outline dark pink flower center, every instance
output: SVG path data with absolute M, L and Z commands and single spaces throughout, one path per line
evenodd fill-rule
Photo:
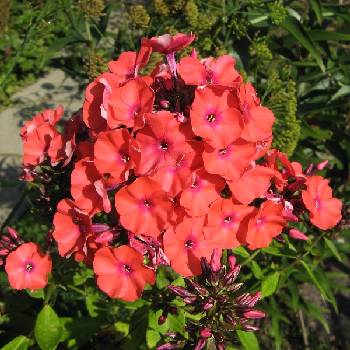
M 152 201 L 148 199 L 144 199 L 142 204 L 143 204 L 144 207 L 148 208 L 152 206 Z
M 189 239 L 185 241 L 185 247 L 188 249 L 192 249 L 194 245 L 194 242 L 191 240 Z
M 211 113 L 212 114 L 208 114 L 206 118 L 209 123 L 211 123 L 215 122 L 215 121 L 217 118 L 215 114 Z
M 123 152 L 120 152 L 120 157 L 123 163 L 127 163 L 130 159 L 129 155 Z
M 34 266 L 32 262 L 28 262 L 25 264 L 25 268 L 26 272 L 31 272 L 34 268 Z
M 131 273 L 132 271 L 131 267 L 129 265 L 125 264 L 123 264 L 122 269 L 123 267 L 123 271 L 127 273 Z
M 159 147 L 163 150 L 168 150 L 169 146 L 167 141 L 165 140 L 161 140 Z
M 228 216 L 224 218 L 224 222 L 227 223 L 231 222 L 232 218 L 231 216 Z

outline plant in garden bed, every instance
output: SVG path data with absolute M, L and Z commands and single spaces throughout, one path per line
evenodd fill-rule
M 67 341 L 72 347 L 79 346 L 80 337 L 69 324 L 82 320 L 87 323 L 96 321 L 95 338 L 106 332 L 111 340 L 108 346 L 117 344 L 126 348 L 156 348 L 162 349 L 215 347 L 220 350 L 232 346 L 239 339 L 245 348 L 257 347 L 256 339 L 252 332 L 259 328 L 254 319 L 264 318 L 264 312 L 254 309 L 259 299 L 273 294 L 279 284 L 288 284 L 287 277 L 301 265 L 328 300 L 332 302 L 330 292 L 325 290 L 306 260 L 312 249 L 341 219 L 342 202 L 333 196 L 328 181 L 318 174 L 326 164 L 310 165 L 305 171 L 300 163 L 289 161 L 286 154 L 271 148 L 274 113 L 262 105 L 252 84 L 245 81 L 235 67 L 235 59 L 228 55 L 198 59 L 195 49 L 178 61 L 175 54 L 195 41 L 195 35 L 177 34 L 173 36 L 166 34 L 159 37 L 143 38 L 139 52 L 124 52 L 108 65 L 109 71 L 101 74 L 87 87 L 83 108 L 66 121 L 61 121 L 62 107 L 42 112 L 26 123 L 21 130 L 23 145 L 23 179 L 38 190 L 41 203 L 53 225 L 46 238 L 45 253 L 41 253 L 36 243 L 21 243 L 12 229 L 0 242 L 10 286 L 15 289 L 37 289 L 45 284 L 53 262 L 52 276 L 47 287 L 36 296 L 43 299 L 45 305 L 37 318 L 34 333 L 36 342 L 43 349 L 55 348 L 60 341 Z M 49 304 L 68 299 L 72 290 L 86 298 L 86 313 L 77 312 L 76 319 L 60 320 Z M 289 238 L 305 241 L 312 237 L 312 244 L 299 255 Z M 151 73 L 144 74 L 151 55 L 156 52 L 164 55 Z M 254 259 L 259 254 L 265 256 L 265 267 L 270 266 L 269 275 L 263 278 L 263 272 Z M 244 288 L 237 276 L 240 268 L 232 254 L 246 258 L 242 261 Z M 76 260 L 82 268 L 72 278 L 67 260 Z M 42 329 L 44 320 L 53 320 L 52 332 L 44 335 Z M 316 228 L 323 230 L 317 239 L 310 235 Z M 274 313 L 273 303 L 264 305 L 265 311 Z M 244 278 L 245 266 L 249 266 L 255 278 L 248 272 Z M 326 242 L 335 253 L 335 245 L 327 238 Z M 104 294 L 96 291 L 93 276 L 98 287 Z M 69 315 L 69 310 L 63 309 L 60 313 Z M 82 304 L 77 298 L 73 303 Z

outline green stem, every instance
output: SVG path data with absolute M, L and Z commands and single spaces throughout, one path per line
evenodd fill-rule
M 242 262 L 243 263 L 239 265 L 244 266 L 246 265 L 258 255 L 261 251 L 260 249 L 258 250 L 257 250 L 248 258 Z

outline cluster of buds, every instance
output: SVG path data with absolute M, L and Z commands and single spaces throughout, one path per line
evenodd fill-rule
M 260 297 L 260 292 L 237 294 L 237 291 L 242 287 L 243 283 L 235 282 L 240 271 L 240 265 L 236 264 L 236 260 L 234 256 L 228 256 L 228 267 L 221 263 L 221 258 L 219 250 L 215 249 L 209 262 L 203 257 L 201 261 L 202 269 L 202 274 L 196 278 L 185 278 L 186 287 L 171 285 L 168 287 L 173 293 L 182 298 L 190 313 L 203 315 L 199 321 L 194 321 L 186 326 L 186 330 L 189 334 L 188 341 L 177 334 L 170 334 L 171 341 L 158 347 L 158 350 L 165 350 L 182 348 L 190 342 L 195 350 L 203 349 L 209 341 L 214 342 L 216 349 L 221 350 L 226 348 L 226 343 L 229 339 L 232 341 L 232 332 L 237 329 L 241 329 L 249 331 L 255 331 L 259 329 L 256 325 L 251 323 L 252 320 L 265 317 L 265 313 L 254 308 Z
M 18 236 L 18 234 L 13 228 L 9 227 L 7 228 L 8 234 L 9 235 L 1 234 L 0 235 L 0 266 L 2 266 L 5 264 L 5 260 L 9 253 L 13 250 L 14 250 L 23 243 L 22 239 Z

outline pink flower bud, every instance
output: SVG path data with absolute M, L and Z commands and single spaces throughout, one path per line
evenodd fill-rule
M 231 254 L 228 258 L 228 262 L 231 270 L 233 270 L 236 264 L 236 257 L 232 255 Z
M 19 237 L 17 231 L 14 229 L 10 227 L 7 228 L 7 229 L 10 235 L 14 240 L 18 240 Z
M 0 252 L 0 256 L 4 256 L 8 255 L 9 251 L 8 249 L 1 249 Z
M 294 239 L 301 240 L 308 240 L 309 238 L 302 232 L 296 229 L 290 229 L 289 232 L 289 236 Z
M 328 160 L 324 160 L 326 161 L 323 161 L 317 164 L 317 168 L 318 170 L 322 170 L 328 165 L 329 161 Z
M 263 311 L 255 310 L 251 310 L 243 313 L 243 315 L 245 318 L 252 319 L 258 319 L 263 318 L 265 317 L 265 313 Z
M 168 350 L 177 349 L 178 347 L 178 345 L 176 344 L 167 343 L 162 345 L 161 345 L 157 347 L 157 350 Z
M 197 59 L 197 53 L 195 49 L 196 48 L 193 48 L 190 54 L 191 57 Z
M 200 338 L 198 341 L 198 342 L 194 350 L 201 350 L 205 347 L 206 343 L 206 340 L 204 338 Z
M 218 272 L 221 268 L 221 251 L 217 248 L 215 248 L 211 256 L 210 266 L 212 271 L 214 272 Z
M 213 300 L 208 300 L 203 306 L 203 310 L 207 311 L 207 310 L 211 309 L 214 305 Z
M 158 320 L 158 324 L 161 325 L 165 323 L 167 318 L 163 313 L 159 318 Z
M 211 330 L 207 327 L 203 328 L 202 328 L 199 333 L 202 338 L 209 338 L 212 334 Z
M 243 325 L 243 328 L 248 331 L 252 331 L 254 332 L 260 329 L 258 328 L 260 327 L 253 326 L 248 324 L 244 324 L 246 325 Z

